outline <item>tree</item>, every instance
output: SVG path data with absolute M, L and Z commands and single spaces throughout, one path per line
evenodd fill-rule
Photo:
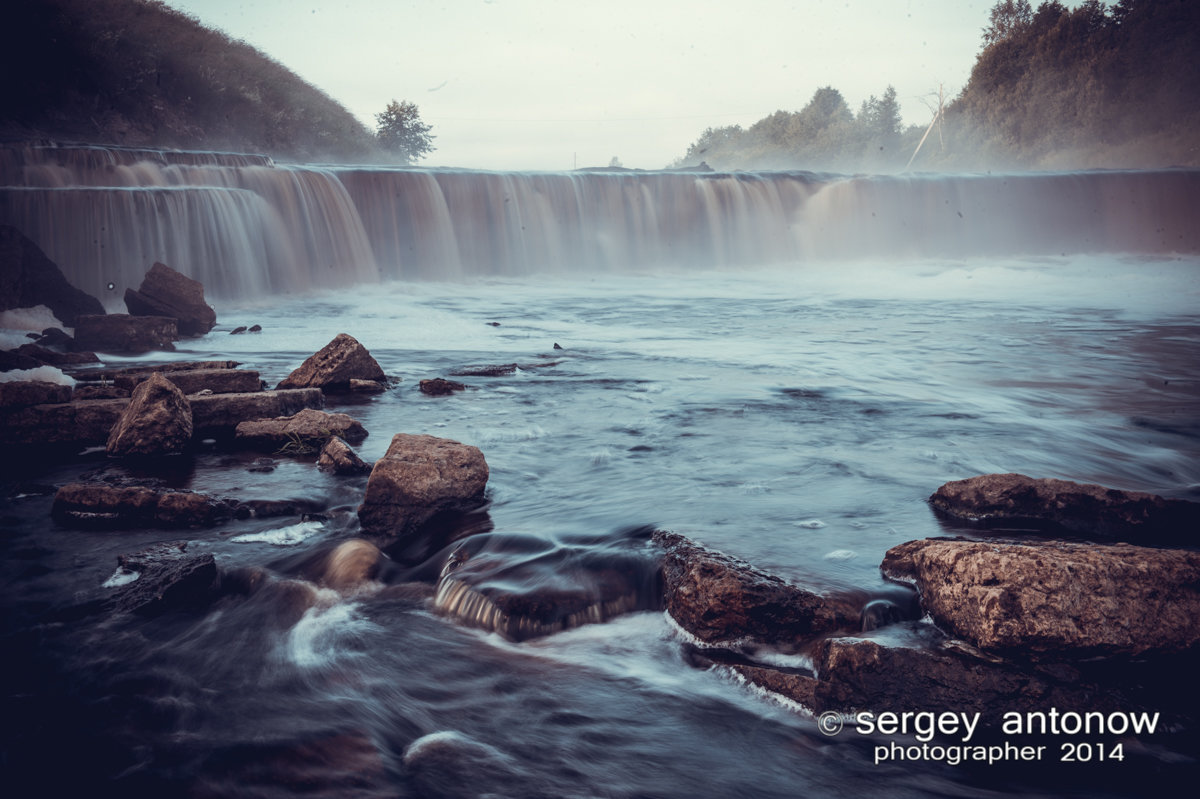
M 377 129 L 376 136 L 381 146 L 397 154 L 402 163 L 412 164 L 436 148 L 431 144 L 434 137 L 429 134 L 431 127 L 421 121 L 417 104 L 406 101 L 400 102 L 392 100 L 383 112 L 376 115 Z
M 990 12 L 990 25 L 983 30 L 983 42 L 985 47 L 1009 38 L 1015 33 L 1032 22 L 1033 16 L 1033 10 L 1028 0 L 999 0 Z

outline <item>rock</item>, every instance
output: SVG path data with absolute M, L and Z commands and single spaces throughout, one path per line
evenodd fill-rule
M 387 379 L 379 365 L 366 349 L 350 335 L 342 333 L 322 349 L 310 357 L 279 384 L 277 388 L 293 388 L 316 387 L 330 391 L 347 390 L 353 379 L 381 382 Z
M 665 607 L 668 612 L 685 630 L 708 643 L 731 641 L 748 637 L 765 642 L 797 642 L 840 630 L 857 630 L 861 628 L 860 605 L 847 598 L 823 596 L 791 584 L 741 561 L 703 547 L 676 533 L 656 530 L 652 540 L 664 550 L 663 567 Z
M 125 367 L 118 369 L 98 369 L 78 370 L 72 375 L 78 379 L 85 379 L 91 381 L 103 381 L 114 382 L 137 375 L 148 375 L 155 372 L 165 374 L 175 371 L 190 371 L 224 369 L 232 370 L 240 366 L 240 362 L 228 360 L 218 361 L 175 361 L 164 363 Z
M 517 641 L 551 634 L 590 623 L 599 623 L 631 611 L 660 609 L 662 593 L 658 564 L 634 541 L 617 542 L 609 547 L 565 545 L 535 536 L 507 534 L 481 534 L 464 539 L 445 560 L 437 586 L 434 606 L 468 623 Z
M 354 379 L 349 380 L 349 391 L 356 393 L 380 393 L 386 390 L 386 384 L 372 380 Z
M 463 376 L 486 377 L 504 376 L 514 374 L 519 367 L 515 362 L 510 364 L 477 366 L 467 367 L 450 372 L 451 376 Z
M 239 326 L 230 331 L 230 335 L 244 334 L 247 330 L 246 326 Z
M 129 399 L 87 399 L 68 403 L 38 405 L 0 409 L 0 445 L 34 447 L 41 452 L 48 447 L 80 449 L 84 447 L 106 444 L 110 431 L 129 404 Z M 192 410 L 194 437 L 220 437 L 233 435 L 237 426 L 241 421 L 291 415 L 306 408 L 322 408 L 325 402 L 320 389 L 301 389 L 286 391 L 263 391 L 233 394 L 193 395 L 188 400 Z
M 40 336 L 36 336 L 36 342 L 42 346 L 70 350 L 75 348 L 75 339 L 59 328 L 51 327 L 43 330 Z
M 490 472 L 480 449 L 451 440 L 425 435 L 395 434 L 386 453 L 373 467 L 358 514 L 364 533 L 384 539 L 394 539 L 411 533 L 442 511 L 461 509 L 479 504 Z
M 354 443 L 360 442 L 367 436 L 367 432 L 360 422 L 343 413 L 330 413 L 318 410 L 306 409 L 291 416 L 245 421 L 237 425 L 235 435 L 237 443 L 255 449 L 275 451 L 281 454 L 299 455 L 316 454 L 331 438 L 338 437 Z
M 33 369 L 44 364 L 35 358 L 20 352 L 18 347 L 18 350 L 6 351 L 0 351 L 0 372 L 4 372 L 16 370 L 24 370 Z
M 1076 533 L 1108 539 L 1135 538 L 1140 541 L 1195 543 L 1200 529 L 1200 503 L 1166 499 L 1149 493 L 1125 491 L 1054 479 L 1036 479 L 1018 474 L 989 474 L 944 484 L 929 499 L 936 510 L 955 518 L 986 523 L 1002 522 L 1054 527 Z
M 0 382 L 0 407 L 6 408 L 11 407 L 67 402 L 71 399 L 73 390 L 71 386 L 48 382 L 27 380 L 28 381 L 16 381 Z
M 371 466 L 364 462 L 350 447 L 342 438 L 334 436 L 321 449 L 318 459 L 318 467 L 336 474 L 343 475 L 365 474 L 371 472 Z
M 146 614 L 154 614 L 177 609 L 194 609 L 206 606 L 216 597 L 220 584 L 219 574 L 212 553 L 188 554 L 186 540 L 154 545 L 138 553 L 118 556 L 119 567 L 128 572 L 137 574 L 137 579 L 120 587 L 108 604 L 116 610 Z
M 927 539 L 904 543 L 888 551 L 881 566 L 886 577 L 915 582 L 923 606 L 940 627 L 984 650 L 1039 656 L 1052 655 L 1079 658 L 1188 650 L 1200 640 L 1200 552 L 1147 548 L 1128 545 L 1094 545 L 1060 542 L 1012 543 Z
M 91 350 L 121 353 L 139 353 L 157 350 L 174 351 L 173 342 L 179 338 L 175 319 L 161 316 L 133 316 L 122 314 L 109 314 L 104 316 L 85 315 L 78 317 L 75 329 L 75 338 L 77 346 Z
M 174 370 L 161 373 L 163 377 L 178 387 L 185 394 L 194 394 L 204 390 L 220 394 L 254 392 L 261 390 L 261 380 L 257 371 L 236 369 L 218 368 L 214 369 Z M 150 377 L 145 371 L 128 374 L 118 374 L 113 381 L 115 386 L 131 390 Z
M 94 482 L 64 484 L 56 493 L 52 507 L 52 517 L 63 526 L 112 528 L 151 527 L 176 528 L 210 526 L 233 517 L 234 508 L 232 504 L 196 492 L 155 488 L 147 486 L 116 486 Z
M 65 326 L 73 328 L 79 315 L 101 315 L 106 312 L 99 300 L 70 284 L 59 269 L 34 242 L 9 225 L 0 225 L 0 310 L 31 307 L 39 305 L 46 305 Z
M 180 389 L 157 372 L 133 390 L 130 402 L 108 436 L 106 448 L 110 456 L 158 456 L 182 453 L 190 444 L 193 433 L 193 416 L 190 404 Z
M 262 327 L 258 324 L 254 324 L 248 328 L 248 332 L 253 333 L 258 333 L 262 331 Z
M 99 359 L 94 352 L 84 351 L 62 352 L 44 347 L 36 343 L 30 343 L 17 348 L 16 353 L 35 360 L 39 364 L 46 364 L 56 366 L 66 366 L 86 364 L 99 362 Z
M 432 396 L 444 396 L 449 395 L 456 391 L 461 391 L 466 389 L 466 385 L 458 382 L 446 380 L 442 378 L 433 378 L 435 379 L 421 380 L 419 384 L 419 390 L 423 393 Z
M 101 399 L 116 399 L 129 398 L 131 394 L 131 390 L 109 385 L 83 385 L 76 387 L 71 399 L 76 400 Z
M 157 261 L 146 274 L 138 290 L 127 289 L 123 299 L 131 315 L 169 317 L 176 320 L 179 334 L 183 336 L 196 336 L 203 335 L 210 331 L 216 322 L 216 312 L 204 301 L 204 285 Z

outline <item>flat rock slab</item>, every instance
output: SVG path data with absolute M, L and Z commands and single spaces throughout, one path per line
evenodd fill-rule
M 664 596 L 666 611 L 687 631 L 708 644 L 748 638 L 764 641 L 801 641 L 839 630 L 858 630 L 861 626 L 861 608 L 858 603 L 839 597 L 828 597 L 791 584 L 782 579 L 722 553 L 708 549 L 676 533 L 656 530 L 652 540 L 663 549 Z
M 412 532 L 441 511 L 458 509 L 477 503 L 482 498 L 489 472 L 484 456 L 478 448 L 447 439 L 424 435 L 395 434 L 384 456 L 374 464 L 358 514 L 364 534 L 391 541 Z
M 103 483 L 81 482 L 63 485 L 56 493 L 52 507 L 52 517 L 61 525 L 75 527 L 102 528 L 160 527 L 179 528 L 210 526 L 233 517 L 234 505 L 196 492 L 153 488 L 145 486 L 115 486 Z
M 1141 542 L 1169 542 L 1192 543 L 1200 541 L 1200 503 L 1167 499 L 1149 493 L 1126 491 L 1054 479 L 1037 479 L 1019 474 L 989 474 L 943 484 L 928 500 L 934 509 L 954 518 L 985 523 L 1004 522 L 1050 526 L 1086 536 L 1107 539 L 1124 538 Z
M 338 438 L 357 443 L 365 439 L 367 432 L 360 422 L 345 413 L 333 413 L 312 409 L 304 409 L 293 415 L 273 418 L 244 421 L 236 426 L 235 440 L 241 445 L 255 449 L 277 451 L 283 454 L 305 455 L 318 453 L 331 439 Z
M 87 315 L 78 317 L 75 328 L 75 345 L 82 349 L 104 352 L 127 353 L 141 353 L 158 350 L 174 351 L 173 342 L 179 338 L 176 319 L 163 316 L 132 316 L 125 314 L 107 314 L 102 316 Z
M 73 390 L 71 386 L 41 381 L 10 381 L 0 383 L 0 406 L 5 408 L 21 406 L 60 403 L 71 401 Z
M 86 400 L 64 403 L 0 409 L 0 444 L 8 446 L 39 446 L 50 445 L 84 447 L 106 444 L 110 431 L 130 402 L 128 398 Z M 281 391 L 262 391 L 232 394 L 192 395 L 187 398 L 192 409 L 194 436 L 232 435 L 238 423 L 247 420 L 291 415 L 306 408 L 324 408 L 324 396 L 318 388 Z
M 186 394 L 193 394 L 206 390 L 217 394 L 254 392 L 262 390 L 262 385 L 258 371 L 224 368 L 211 369 L 175 370 L 161 372 L 162 376 L 175 385 Z M 142 372 L 130 374 L 122 374 L 115 377 L 113 381 L 114 386 L 132 391 L 137 386 L 149 378 L 149 374 Z
M 982 649 L 1005 653 L 1048 654 L 1074 658 L 1188 650 L 1200 641 L 1200 553 L 1183 550 L 1155 549 L 1125 545 L 1094 545 L 1062 542 L 1008 543 L 923 538 L 889 549 L 881 566 L 886 577 L 914 582 L 920 593 L 922 605 L 940 627 Z

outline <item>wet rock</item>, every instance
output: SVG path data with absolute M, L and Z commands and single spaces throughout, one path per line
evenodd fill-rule
M 364 533 L 374 537 L 393 539 L 409 534 L 440 512 L 475 506 L 481 501 L 489 473 L 485 459 L 479 449 L 451 440 L 425 435 L 395 434 L 386 453 L 373 467 L 358 514 Z
M 191 406 L 181 390 L 157 372 L 133 390 L 130 402 L 108 436 L 106 450 L 110 456 L 159 456 L 181 453 L 190 445 L 193 433 L 193 418 Z
M 1200 526 L 1200 503 L 1166 499 L 1149 493 L 1125 491 L 1055 479 L 1035 479 L 1019 474 L 989 474 L 946 483 L 930 497 L 930 504 L 938 511 L 951 517 L 974 522 L 1047 526 L 1104 539 L 1130 539 L 1145 542 L 1166 542 L 1195 543 Z
M 193 394 L 205 390 L 220 394 L 253 392 L 261 390 L 261 383 L 258 371 L 237 369 L 218 368 L 214 369 L 173 370 L 160 373 L 166 379 L 180 388 L 184 394 Z M 115 386 L 131 390 L 150 377 L 144 372 L 117 374 L 113 380 Z
M 318 459 L 318 467 L 322 469 L 341 475 L 348 475 L 365 474 L 371 472 L 371 466 L 363 461 L 341 437 L 333 437 L 322 447 Z
M 231 504 L 196 492 L 140 486 L 115 486 L 95 481 L 65 484 L 56 493 L 52 507 L 52 517 L 63 526 L 114 528 L 145 527 L 160 527 L 169 528 L 210 526 L 231 518 L 234 510 Z
M 247 326 L 239 326 L 230 331 L 230 334 L 233 335 L 244 334 L 247 330 Z
M 652 540 L 664 550 L 663 567 L 665 607 L 668 612 L 683 628 L 704 642 L 713 643 L 748 638 L 764 641 L 801 641 L 839 630 L 859 630 L 861 623 L 860 604 L 848 598 L 821 595 L 789 583 L 739 560 L 701 546 L 676 533 L 656 531 Z
M 456 391 L 461 391 L 466 389 L 466 385 L 458 382 L 446 380 L 442 378 L 435 378 L 433 379 L 421 380 L 419 384 L 419 390 L 423 393 L 430 396 L 444 396 L 449 395 Z
M 908 542 L 888 550 L 882 565 L 885 576 L 916 583 L 924 607 L 940 627 L 980 648 L 998 652 L 1077 658 L 1186 650 L 1200 642 L 1200 552 L 1147 548 L 1128 545 L 1093 545 L 1050 541 L 1030 543 L 979 542 L 960 540 L 926 539 Z
M 77 385 L 71 398 L 73 400 L 114 399 L 130 398 L 131 393 L 130 389 L 121 388 L 111 385 Z
M 141 353 L 157 350 L 174 351 L 174 343 L 179 337 L 175 319 L 163 316 L 133 316 L 122 314 L 110 314 L 102 316 L 80 316 L 76 321 L 75 336 L 77 346 L 89 350 L 119 353 Z
M 99 359 L 94 352 L 84 351 L 62 352 L 48 348 L 36 343 L 24 344 L 15 350 L 17 354 L 34 360 L 39 364 L 45 364 L 55 366 L 72 366 L 99 362 Z
M 188 397 L 192 407 L 196 435 L 224 436 L 234 434 L 238 425 L 245 421 L 289 417 L 305 410 L 321 410 L 324 406 L 324 398 L 320 389 L 297 389 L 293 390 L 259 391 L 229 394 L 195 395 Z
M 42 346 L 67 350 L 75 349 L 75 343 L 74 338 L 61 329 L 54 327 L 45 328 L 39 336 L 35 336 L 35 342 Z
M 277 388 L 293 388 L 316 387 L 329 391 L 343 391 L 349 389 L 350 381 L 354 379 L 382 382 L 386 379 L 382 369 L 365 347 L 350 335 L 342 333 L 322 349 L 310 357 L 279 384 Z
M 107 604 L 115 610 L 152 614 L 179 609 L 193 609 L 205 606 L 215 598 L 220 585 L 219 573 L 212 553 L 188 554 L 186 540 L 155 545 L 133 554 L 119 556 L 118 563 L 121 569 L 137 574 L 137 579 L 118 588 L 117 592 Z
M 435 606 L 469 624 L 498 633 L 511 640 L 520 641 L 607 620 L 631 611 L 660 609 L 662 593 L 660 575 L 654 558 L 634 541 L 615 541 L 609 546 L 559 544 L 540 537 L 509 534 L 483 534 L 464 539 L 445 560 L 437 586 Z
M 380 393 L 386 390 L 385 383 L 372 380 L 356 379 L 350 379 L 348 389 L 352 393 Z
M 48 382 L 27 380 L 28 381 L 16 381 L 0 382 L 0 407 L 11 407 L 66 402 L 71 399 L 73 390 L 71 386 Z
M 0 372 L 34 369 L 42 365 L 42 362 L 26 354 L 20 353 L 19 350 L 0 351 Z
M 106 313 L 99 300 L 70 284 L 61 271 L 34 242 L 10 225 L 0 225 L 0 310 L 46 305 L 66 327 L 74 327 L 78 317 L 82 315 L 100 315 Z
M 300 516 L 315 515 L 326 508 L 320 503 L 312 500 L 298 499 L 285 499 L 281 500 L 246 500 L 230 504 L 235 507 L 234 513 L 235 517 L 240 519 L 251 518 L 272 518 L 290 516 Z
M 494 377 L 514 374 L 519 368 L 515 362 L 510 364 L 477 366 L 467 367 L 453 371 L 449 374 L 456 376 Z
M 262 327 L 258 324 L 254 324 L 248 328 L 248 332 L 253 333 L 258 333 L 262 331 Z
M 175 361 L 157 364 L 124 367 L 117 369 L 98 369 L 76 370 L 71 374 L 77 379 L 96 380 L 113 382 L 136 375 L 147 375 L 155 372 L 159 372 L 165 375 L 170 372 L 222 369 L 235 369 L 240 366 L 240 362 L 229 360 L 215 360 L 211 361 Z
M 356 443 L 361 442 L 368 435 L 361 423 L 346 414 L 306 409 L 291 416 L 246 421 L 237 424 L 235 436 L 237 443 L 255 449 L 275 451 L 280 454 L 295 455 L 316 454 L 332 438 L 337 437 Z
M 123 299 L 131 315 L 169 317 L 176 320 L 178 333 L 183 336 L 199 336 L 209 332 L 216 323 L 215 310 L 205 302 L 203 285 L 198 282 L 157 261 L 146 274 L 138 290 L 127 289 Z

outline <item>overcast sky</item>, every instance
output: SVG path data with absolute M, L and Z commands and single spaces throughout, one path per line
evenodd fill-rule
M 608 0 L 597 2 L 526 0 L 167 0 L 168 4 L 257 47 L 339 101 L 373 130 L 375 116 L 392 99 L 415 101 L 425 122 L 432 125 L 436 149 L 422 164 L 505 170 L 554 170 L 607 165 L 615 155 L 627 167 L 661 168 L 682 155 L 705 128 L 735 124 L 746 126 L 776 110 L 800 110 L 819 87 L 830 85 L 841 91 L 855 113 L 863 100 L 895 85 L 906 124 L 925 125 L 932 114 L 925 104 L 942 83 L 951 98 L 966 84 L 993 0 L 690 0 Z

